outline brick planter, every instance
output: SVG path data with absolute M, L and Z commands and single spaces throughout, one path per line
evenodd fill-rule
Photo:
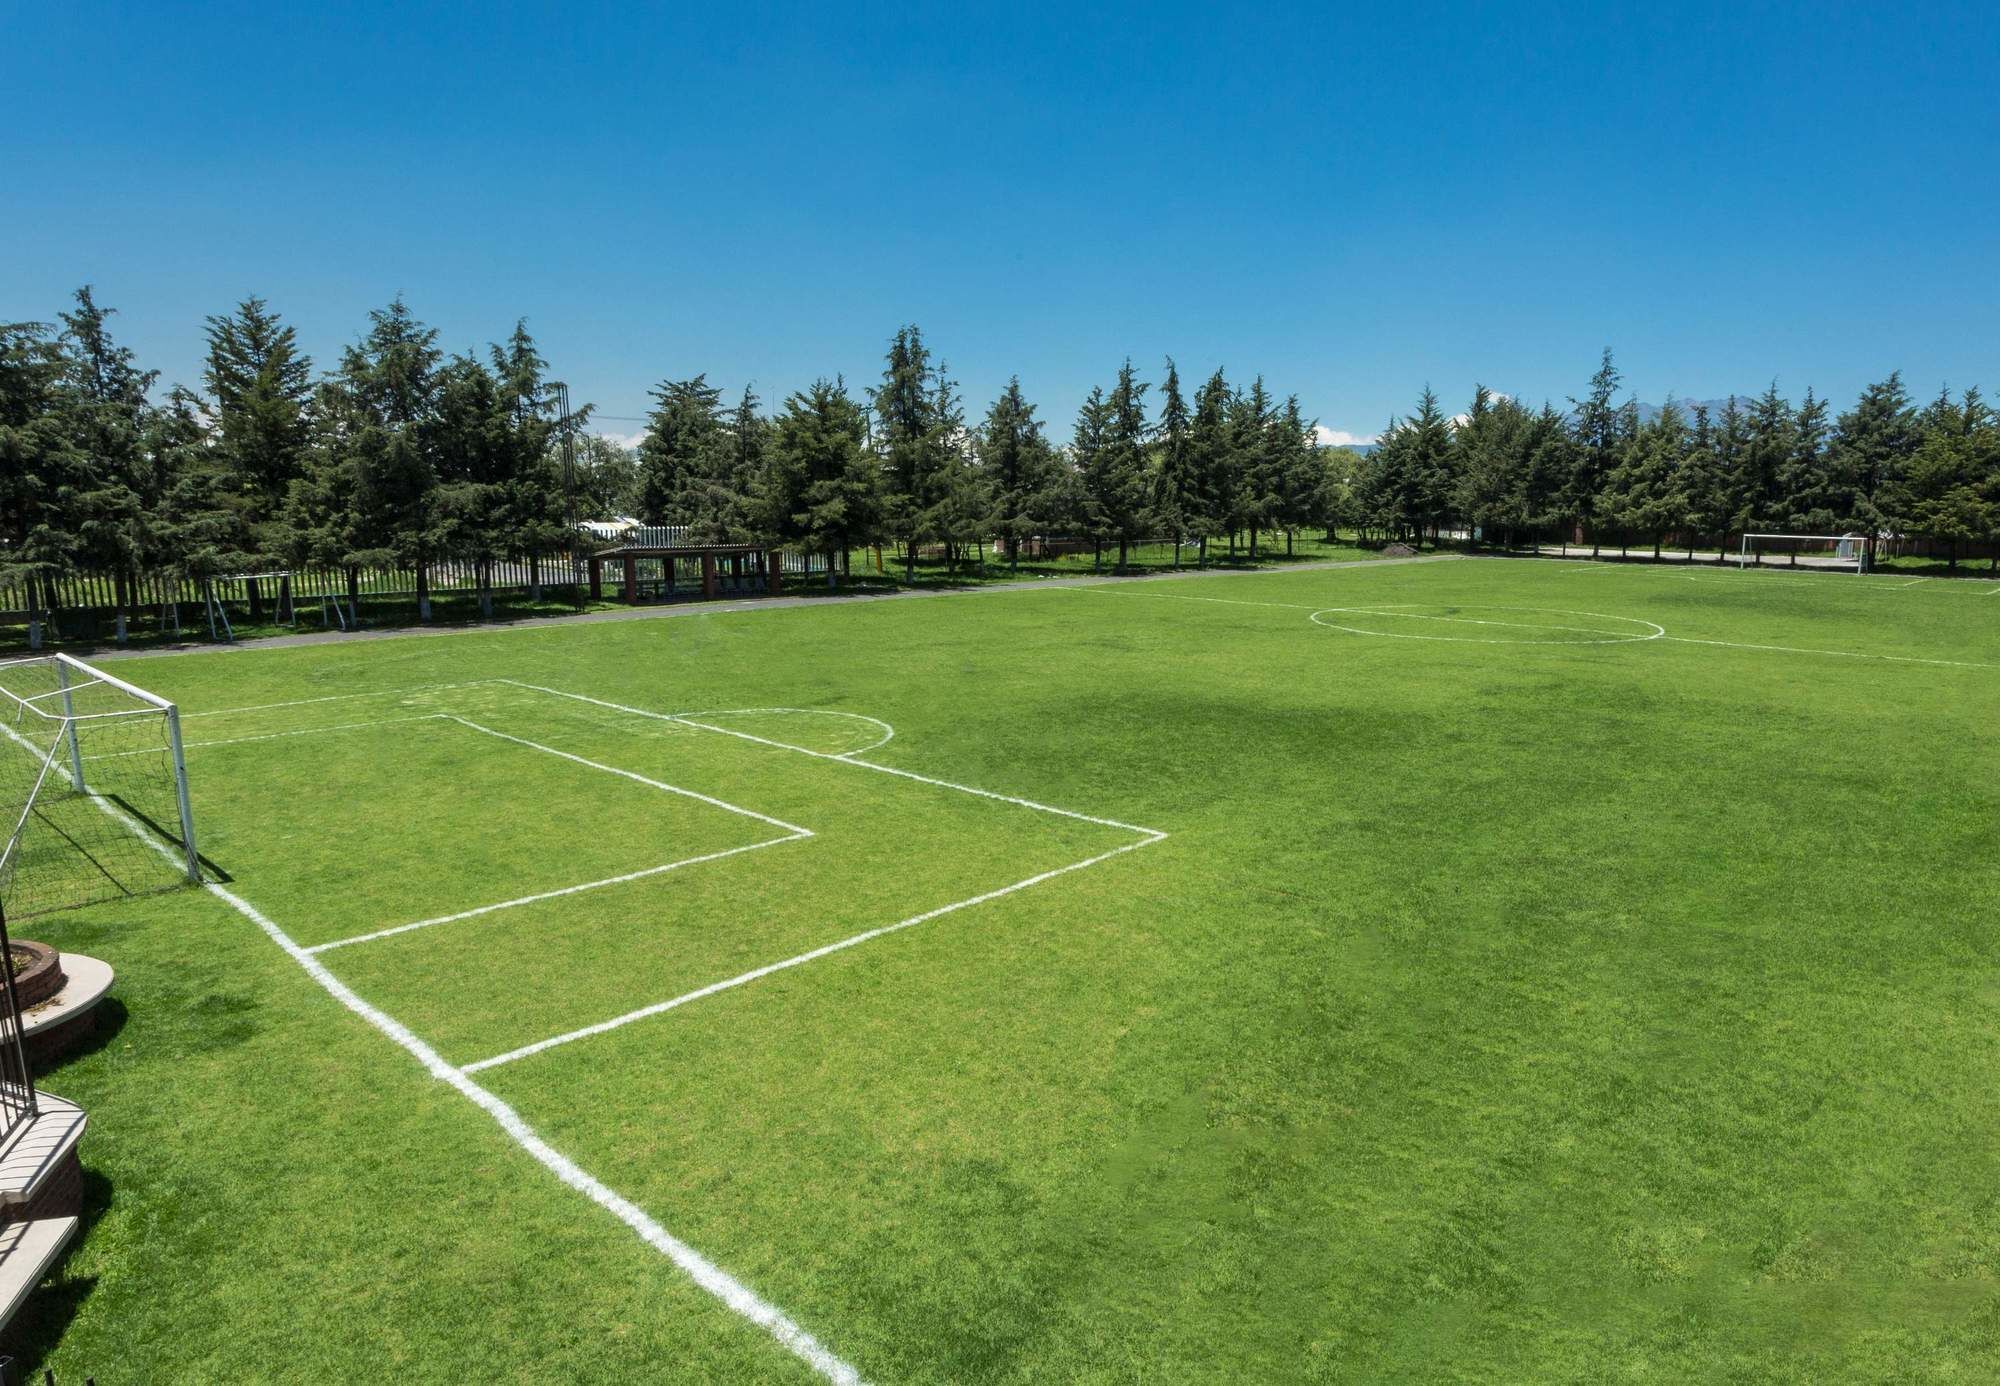
M 17 976 L 16 987 L 21 999 L 23 1043 L 31 1063 L 39 1069 L 97 1031 L 98 1004 L 114 980 L 111 968 L 99 961 L 79 954 L 63 955 L 35 941 L 15 940 L 15 947 L 47 953 Z
M 53 947 L 34 940 L 18 939 L 11 941 L 14 948 L 32 955 L 31 960 L 16 972 L 14 982 L 19 1005 L 24 1011 L 44 1001 L 61 989 L 65 981 L 60 955 Z

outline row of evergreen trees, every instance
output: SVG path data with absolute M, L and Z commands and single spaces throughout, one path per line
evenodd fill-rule
M 0 578 L 28 583 L 31 602 L 53 607 L 51 580 L 76 571 L 113 574 L 124 606 L 147 574 L 201 577 L 273 566 L 368 568 L 413 569 L 421 605 L 432 563 L 467 561 L 484 577 L 497 559 L 553 553 L 572 543 L 571 520 L 635 511 L 649 523 L 685 526 L 697 542 L 780 542 L 841 555 L 860 545 L 896 543 L 908 557 L 940 545 L 949 557 L 996 539 L 1014 559 L 1029 536 L 1086 536 L 1124 556 L 1132 542 L 1160 536 L 1229 542 L 1330 522 L 1340 480 L 1294 398 L 1277 402 L 1260 379 L 1239 390 L 1218 370 L 1189 399 L 1173 362 L 1166 362 L 1157 421 L 1147 416 L 1148 385 L 1128 361 L 1110 388 L 1091 391 L 1067 446 L 1053 444 L 1015 379 L 971 426 L 957 386 L 914 325 L 894 334 L 879 386 L 858 396 L 839 379 L 814 381 L 767 416 L 748 388 L 731 408 L 703 376 L 661 383 L 637 455 L 586 431 L 590 406 L 563 413 L 545 361 L 523 325 L 484 355 L 449 355 L 400 298 L 370 315 L 368 330 L 323 374 L 300 351 L 294 330 L 257 297 L 208 322 L 201 389 L 175 385 L 155 400 L 157 377 L 111 336 L 108 311 L 84 288 L 57 324 L 0 325 Z
M 686 526 L 698 540 L 777 539 L 832 554 L 887 540 L 913 564 L 920 548 L 941 548 L 949 562 L 992 539 L 1017 563 L 1024 539 L 1053 535 L 1084 537 L 1115 550 L 1122 565 L 1134 541 L 1178 537 L 1205 550 L 1210 539 L 1256 544 L 1259 531 L 1287 533 L 1326 522 L 1339 472 L 1330 465 L 1295 397 L 1277 403 L 1259 379 L 1239 390 L 1218 370 L 1189 399 L 1172 360 L 1165 362 L 1158 419 L 1149 418 L 1145 398 L 1151 389 L 1128 360 L 1109 389 L 1095 387 L 1082 405 L 1068 446 L 1052 444 L 1016 377 L 975 424 L 969 424 L 957 385 L 913 325 L 894 334 L 879 385 L 859 399 L 839 379 L 821 380 L 789 397 L 768 421 L 750 390 L 730 409 L 703 376 L 661 384 L 638 451 L 636 509 L 649 521 Z
M 1394 421 L 1355 477 L 1349 512 L 1354 522 L 1388 535 L 1418 537 L 1470 531 L 1500 543 L 1522 535 L 1577 532 L 1594 545 L 1718 542 L 1731 533 L 1774 532 L 1921 536 L 1946 543 L 1954 564 L 1963 543 L 2000 540 L 2000 421 L 1975 388 L 1915 406 L 1897 373 L 1866 388 L 1852 408 L 1836 417 L 1810 390 L 1796 407 L 1773 385 L 1746 407 L 1733 397 L 1718 410 L 1669 402 L 1644 421 L 1634 401 L 1616 402 L 1621 378 L 1608 349 L 1586 393 L 1564 413 L 1545 403 L 1538 411 L 1479 387 L 1466 413 L 1449 420 L 1428 388 L 1411 416 Z
M 1582 398 L 1534 409 L 1480 387 L 1465 415 L 1448 419 L 1430 390 L 1368 457 L 1320 446 L 1295 397 L 1275 400 L 1260 378 L 1238 388 L 1219 369 L 1189 394 L 1171 358 L 1155 392 L 1130 363 L 1085 399 L 1066 443 L 1051 441 L 1016 379 L 971 423 L 956 383 L 914 325 L 893 335 L 878 385 L 864 393 L 824 378 L 788 396 L 771 416 L 747 388 L 731 407 L 703 376 L 661 383 L 636 454 L 585 431 L 591 408 L 561 411 L 562 391 L 523 325 L 483 355 L 447 355 L 400 298 L 378 311 L 331 371 L 316 373 L 288 325 L 256 297 L 209 321 L 201 389 L 166 389 L 111 337 L 109 316 L 86 287 L 57 324 L 0 324 L 0 577 L 47 595 L 49 580 L 77 570 L 115 575 L 123 602 L 146 574 L 200 577 L 267 566 L 414 569 L 421 601 L 430 565 L 448 557 L 487 575 L 494 561 L 569 548 L 571 520 L 631 511 L 707 542 L 779 542 L 838 555 L 871 543 L 957 555 L 993 540 L 1014 560 L 1031 536 L 1082 537 L 1118 554 L 1151 537 L 1256 548 L 1260 534 L 1346 526 L 1401 539 L 1473 533 L 1489 542 L 1580 530 L 1589 543 L 1694 541 L 1752 529 L 1923 535 L 1955 543 L 2000 538 L 2000 423 L 1975 389 L 1916 407 L 1894 374 L 1836 418 L 1812 392 L 1795 408 L 1773 387 L 1746 407 L 1666 406 L 1648 419 L 1627 399 L 1609 351 Z
M 358 569 L 378 565 L 414 568 L 423 601 L 430 563 L 447 556 L 471 562 L 485 578 L 496 558 L 556 549 L 568 541 L 560 472 L 551 449 L 556 430 L 582 421 L 557 418 L 546 364 L 522 326 L 484 358 L 446 355 L 400 299 L 371 315 L 369 331 L 317 379 L 291 328 L 254 296 L 227 316 L 209 318 L 201 392 L 176 385 L 154 400 L 156 378 L 110 335 L 109 314 L 85 287 L 58 325 L 0 324 L 0 576 L 27 586 L 31 604 L 54 607 L 52 580 L 76 571 L 112 574 L 121 605 L 131 604 L 140 578 L 162 574 L 197 578 L 277 564 Z

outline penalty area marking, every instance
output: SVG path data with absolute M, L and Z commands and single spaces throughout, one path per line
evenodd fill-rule
M 861 1373 L 775 1305 L 673 1234 L 649 1214 L 551 1145 L 511 1106 L 446 1060 L 410 1029 L 364 999 L 248 901 L 213 881 L 204 881 L 202 888 L 256 926 L 334 999 L 417 1060 L 429 1075 L 453 1088 L 494 1120 L 508 1138 L 566 1185 L 612 1215 L 729 1310 L 757 1326 L 823 1378 L 840 1386 L 863 1386 Z M 95 806 L 178 869 L 183 865 L 176 846 L 168 845 L 124 811 L 95 794 L 89 796 Z M 0 723 L 0 732 L 34 750 L 34 746 Z
M 1316 625 L 1358 635 L 1459 643 L 1550 645 L 1591 645 L 1645 642 L 1666 637 L 1664 627 L 1644 619 L 1562 609 L 1464 603 L 1432 603 L 1424 604 L 1389 604 L 1358 608 L 1321 608 L 1307 618 Z M 1537 639 L 1448 634 L 1427 634 L 1381 630 L 1321 619 L 1337 615 L 1375 617 L 1385 620 L 1415 620 L 1529 631 L 1555 631 L 1598 637 L 1586 639 Z M 1539 621 L 1512 621 L 1420 611 L 1419 606 L 1545 614 L 1623 623 L 1644 629 L 1623 631 Z
M 858 759 L 859 752 L 828 753 L 692 719 L 696 716 L 721 714 L 669 714 L 627 706 L 567 691 L 502 679 L 498 682 L 551 696 L 578 701 L 645 718 L 673 722 L 834 763 L 843 764 L 1138 835 L 1139 840 L 886 925 L 875 927 L 811 950 L 575 1030 L 560 1034 L 464 1066 L 466 1074 L 495 1067 L 675 1010 L 687 1004 L 979 904 L 983 904 L 1162 841 L 1169 835 L 1163 831 L 1079 812 Z

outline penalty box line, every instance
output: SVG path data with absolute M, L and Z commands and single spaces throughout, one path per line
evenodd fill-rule
M 674 715 L 639 709 L 557 689 L 504 680 L 518 687 L 657 720 L 673 721 L 831 762 L 853 766 L 1139 835 L 1139 840 L 907 918 L 860 933 L 621 1015 L 464 1065 L 467 1074 L 503 1065 L 671 1011 L 690 1003 L 802 965 L 967 908 L 995 900 L 1165 840 L 1167 832 L 1063 808 L 857 759 L 855 753 L 841 755 L 816 751 Z
M 615 1217 L 652 1249 L 666 1257 L 704 1291 L 734 1313 L 757 1326 L 823 1378 L 840 1386 L 863 1386 L 861 1373 L 778 1307 L 673 1234 L 648 1213 L 547 1142 L 516 1110 L 445 1059 L 401 1022 L 365 1000 L 247 900 L 214 882 L 204 882 L 202 888 L 258 927 L 336 1001 L 416 1059 L 431 1077 L 445 1083 L 493 1119 L 508 1139 L 566 1185 Z M 91 796 L 97 807 L 172 864 L 180 865 L 178 854 L 129 815 L 98 796 Z
M 304 949 L 310 955 L 481 916 L 499 911 L 640 880 L 691 866 L 815 836 L 812 831 L 751 809 L 504 732 L 449 714 L 432 714 L 437 718 L 450 721 L 487 735 L 607 773 L 626 778 L 656 790 L 682 796 L 783 830 L 780 836 L 575 885 L 563 887 L 315 945 Z

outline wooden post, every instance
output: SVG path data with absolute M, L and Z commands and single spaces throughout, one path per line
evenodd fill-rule
M 623 580 L 623 600 L 629 604 L 636 604 L 638 600 L 636 559 L 628 555 L 622 560 L 624 565 Z
M 703 552 L 701 557 L 702 565 L 703 598 L 714 598 L 717 586 L 715 556 L 710 552 Z
M 781 551 L 775 548 L 766 551 L 765 557 L 767 572 L 768 591 L 773 595 L 779 595 L 782 590 L 782 564 Z
M 588 559 L 588 576 L 590 600 L 594 602 L 601 601 L 603 596 L 603 560 L 593 553 Z

